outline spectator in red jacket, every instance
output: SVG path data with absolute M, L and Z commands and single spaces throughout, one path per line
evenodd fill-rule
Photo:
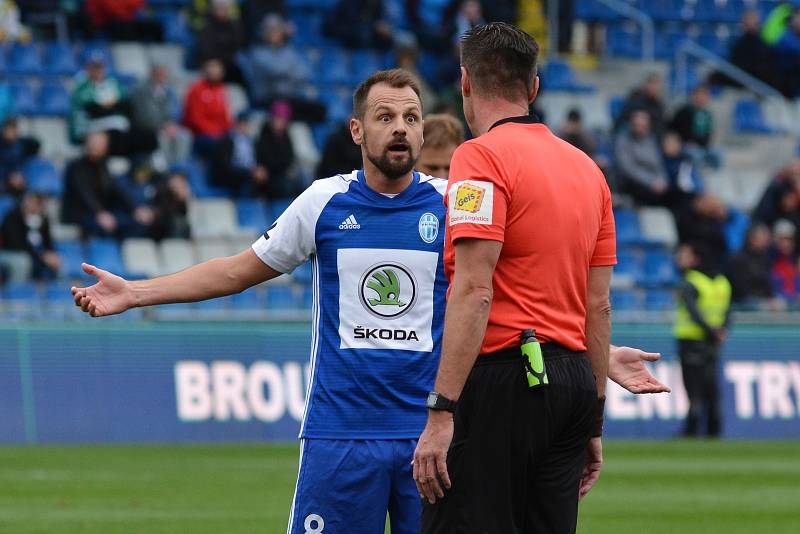
M 92 25 L 92 29 L 105 32 L 111 39 L 125 41 L 163 41 L 163 28 L 157 20 L 146 18 L 141 16 L 146 7 L 146 0 L 86 0 L 85 8 Z
M 209 59 L 203 65 L 203 78 L 197 81 L 190 87 L 185 99 L 183 121 L 184 125 L 191 130 L 195 137 L 194 144 L 194 153 L 209 161 L 215 156 L 218 144 L 225 135 L 234 126 L 228 103 L 228 94 L 223 82 L 225 73 L 223 63 L 216 59 Z

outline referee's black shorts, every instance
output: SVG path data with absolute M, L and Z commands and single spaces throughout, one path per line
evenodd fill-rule
M 594 427 L 597 394 L 595 379 L 585 353 L 569 351 L 557 345 L 542 344 L 549 384 L 543 387 L 530 389 L 527 384 L 522 357 L 518 347 L 479 357 L 466 383 L 454 417 L 454 435 L 447 459 L 452 488 L 434 506 L 424 502 L 422 534 L 571 534 L 576 530 L 579 482 L 586 456 L 586 447 Z

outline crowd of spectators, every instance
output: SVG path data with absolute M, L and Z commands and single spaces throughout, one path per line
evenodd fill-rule
M 181 100 L 167 65 L 154 63 L 145 79 L 130 81 L 116 74 L 104 50 L 88 52 L 73 85 L 68 123 L 71 142 L 83 147 L 81 155 L 65 164 L 61 213 L 47 212 L 45 196 L 27 191 L 23 167 L 40 152 L 38 140 L 20 135 L 7 84 L 0 83 L 0 192 L 17 200 L 0 224 L 0 269 L 9 280 L 57 277 L 61 261 L 54 247 L 51 228 L 54 223 L 76 224 L 84 238 L 191 238 L 187 207 L 194 193 L 181 164 L 192 159 L 203 163 L 212 187 L 231 197 L 282 200 L 295 198 L 313 177 L 298 170 L 302 147 L 296 146 L 289 129 L 291 122 L 331 126 L 323 144 L 315 175 L 320 178 L 361 166 L 361 155 L 344 120 L 334 125 L 305 51 L 292 41 L 300 29 L 290 22 L 284 0 L 189 0 L 185 11 L 192 34 L 186 63 L 198 71 Z M 747 230 L 747 217 L 705 190 L 703 172 L 720 164 L 708 84 L 696 84 L 686 101 L 668 107 L 662 77 L 651 73 L 627 95 L 605 139 L 586 129 L 579 109 L 553 119 L 556 133 L 591 156 L 606 174 L 616 195 L 638 206 L 662 206 L 672 213 L 679 242 L 703 242 L 732 281 L 735 301 L 744 308 L 778 310 L 800 301 L 798 252 L 800 245 L 800 158 L 779 171 L 751 215 L 752 223 Z M 410 25 L 397 25 L 398 16 L 383 0 L 337 0 L 322 20 L 321 32 L 347 49 L 380 51 L 419 79 L 426 111 L 460 115 L 458 37 L 465 31 L 488 20 L 516 21 L 518 4 L 511 0 L 450 0 L 444 8 L 440 24 L 434 24 L 420 12 L 419 1 L 397 3 Z M 757 12 L 747 12 L 742 21 L 742 32 L 730 50 L 733 63 L 789 95 L 797 94 L 800 51 L 800 14 L 784 7 L 772 13 L 763 26 Z M 144 0 L 88 0 L 73 19 L 82 37 L 155 42 L 164 39 L 166 29 Z M 0 2 L 0 42 L 27 42 L 32 36 L 14 2 Z M 228 84 L 240 85 L 248 97 L 249 109 L 234 116 Z M 125 158 L 129 170 L 122 176 L 112 171 L 114 158 Z M 421 58 L 436 54 L 438 69 L 422 68 Z M 428 168 L 445 169 L 447 148 Z M 265 117 L 256 129 L 253 111 Z

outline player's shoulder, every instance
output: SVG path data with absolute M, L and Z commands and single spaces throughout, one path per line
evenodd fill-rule
M 419 172 L 419 181 L 420 185 L 425 184 L 432 187 L 439 195 L 444 196 L 447 186 L 447 180 L 442 178 L 432 176 Z
M 292 203 L 292 209 L 306 213 L 312 212 L 318 214 L 327 206 L 336 195 L 347 193 L 353 183 L 358 181 L 356 170 L 351 173 L 341 174 L 325 178 L 318 179 L 311 183 Z

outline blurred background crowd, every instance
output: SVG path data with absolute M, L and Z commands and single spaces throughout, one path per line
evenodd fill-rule
M 603 170 L 614 192 L 619 248 L 612 299 L 617 311 L 672 311 L 679 277 L 672 253 L 680 243 L 703 243 L 716 270 L 731 279 L 736 308 L 771 313 L 800 308 L 800 153 L 797 149 L 800 83 L 800 5 L 766 0 L 563 1 L 501 0 L 0 0 L 0 301 L 35 303 L 35 307 L 0 306 L 9 317 L 46 313 L 63 314 L 69 299 L 67 280 L 81 277 L 82 259 L 129 277 L 152 276 L 178 270 L 198 261 L 242 250 L 313 180 L 361 167 L 360 150 L 351 142 L 348 124 L 354 85 L 377 69 L 400 66 L 421 80 L 425 112 L 460 116 L 458 38 L 469 27 L 498 20 L 519 24 L 542 43 L 541 91 L 532 111 L 556 133 L 591 156 Z M 302 310 L 310 304 L 310 271 L 302 268 L 282 282 L 244 296 L 183 308 L 183 312 L 246 312 L 253 309 Z

